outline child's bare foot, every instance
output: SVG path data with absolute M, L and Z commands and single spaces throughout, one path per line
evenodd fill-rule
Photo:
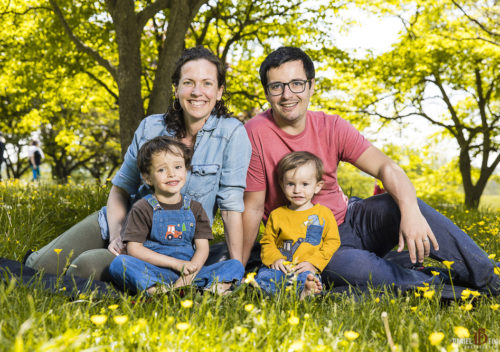
M 211 286 L 209 290 L 212 292 L 222 296 L 224 296 L 230 293 L 230 289 L 232 284 L 231 282 L 227 282 L 225 283 L 216 283 Z
M 304 285 L 304 289 L 302 291 L 300 295 L 300 300 L 304 299 L 306 297 L 322 291 L 322 285 L 320 281 L 315 275 L 311 274 L 309 274 L 306 279 L 306 281 Z

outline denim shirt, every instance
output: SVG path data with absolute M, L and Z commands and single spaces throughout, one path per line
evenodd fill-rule
M 197 135 L 190 169 L 187 174 L 186 183 L 182 189 L 182 193 L 201 203 L 212 224 L 216 209 L 240 212 L 244 211 L 243 196 L 246 185 L 246 175 L 251 155 L 251 145 L 245 129 L 240 121 L 234 118 L 221 118 L 211 115 Z M 112 180 L 113 185 L 122 188 L 131 196 L 130 204 L 152 191 L 143 181 L 137 166 L 137 153 L 141 146 L 147 141 L 161 135 L 173 136 L 173 132 L 167 130 L 164 121 L 163 114 L 155 114 L 143 119 L 136 131 L 132 142 L 125 155 L 123 164 Z M 99 212 L 99 224 L 101 228 L 102 235 L 105 240 L 109 238 L 105 207 Z

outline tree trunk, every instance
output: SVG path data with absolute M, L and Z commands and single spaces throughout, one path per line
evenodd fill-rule
M 162 113 L 166 112 L 172 96 L 172 85 L 171 76 L 174 70 L 176 61 L 180 56 L 184 48 L 185 37 L 190 24 L 201 7 L 208 0 L 193 0 L 189 1 L 183 0 L 176 0 L 171 3 L 169 21 L 165 40 L 160 53 L 158 67 L 156 71 L 154 83 L 150 98 L 147 114 Z
M 116 33 L 119 55 L 119 62 L 117 76 L 117 82 L 119 94 L 120 138 L 122 157 L 132 141 L 134 132 L 140 122 L 144 117 L 144 111 L 141 93 L 141 60 L 140 53 L 141 33 L 142 29 L 138 25 L 133 1 L 120 1 L 116 6 L 110 7 L 109 10 L 112 17 Z

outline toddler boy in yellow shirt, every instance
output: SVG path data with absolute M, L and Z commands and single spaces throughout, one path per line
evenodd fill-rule
M 281 285 L 287 286 L 297 282 L 297 288 L 301 299 L 312 294 L 321 292 L 322 286 L 319 274 L 323 271 L 334 253 L 340 247 L 340 239 L 337 225 L 334 216 L 329 208 L 312 202 L 313 196 L 320 191 L 324 183 L 322 179 L 324 170 L 322 161 L 312 153 L 302 151 L 289 153 L 278 163 L 278 176 L 282 190 L 289 204 L 278 208 L 272 211 L 267 222 L 265 232 L 261 240 L 261 258 L 264 265 L 258 272 L 255 281 L 267 294 L 274 294 Z

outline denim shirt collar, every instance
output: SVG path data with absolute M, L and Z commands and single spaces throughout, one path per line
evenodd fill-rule
M 214 130 L 217 126 L 218 120 L 217 116 L 213 114 L 211 114 L 205 123 L 202 128 L 202 130 L 206 131 L 210 131 Z

